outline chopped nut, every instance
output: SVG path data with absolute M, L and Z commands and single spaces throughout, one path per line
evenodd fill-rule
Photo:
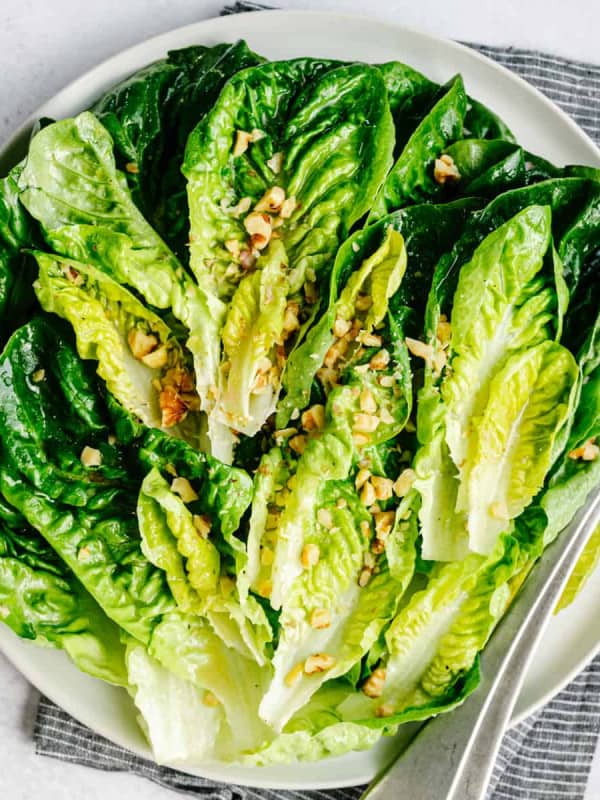
M 233 151 L 233 157 L 236 158 L 245 153 L 249 145 L 253 140 L 252 134 L 246 131 L 238 130 L 236 132 L 236 136 Z
M 338 373 L 332 367 L 322 367 L 317 371 L 316 375 L 326 391 L 328 391 L 337 385 Z
M 254 128 L 251 133 L 251 139 L 252 143 L 257 142 L 266 137 L 266 133 L 260 129 Z
M 171 491 L 178 495 L 184 503 L 190 503 L 198 499 L 198 496 L 188 479 L 181 477 L 175 477 L 171 484 Z
M 324 366 L 331 369 L 336 366 L 336 364 L 346 353 L 349 347 L 349 343 L 345 337 L 336 341 L 328 350 L 325 356 L 324 361 Z
M 81 453 L 80 459 L 82 464 L 87 467 L 96 467 L 102 465 L 102 454 L 98 449 L 87 446 L 85 446 Z
M 285 200 L 285 193 L 284 189 L 278 186 L 273 186 L 265 192 L 260 200 L 255 204 L 255 211 L 260 212 L 266 211 L 274 213 L 278 213 L 280 211 Z
M 433 358 L 433 346 L 420 341 L 406 336 L 405 342 L 409 351 L 415 356 L 421 358 L 430 363 Z
M 371 535 L 371 526 L 368 520 L 362 520 L 360 523 L 360 530 L 362 535 L 366 540 L 370 539 Z
M 287 686 L 291 688 L 297 684 L 301 677 L 304 671 L 304 665 L 301 661 L 293 667 L 286 675 L 284 681 Z
M 125 166 L 126 171 L 131 174 L 137 174 L 139 173 L 139 169 L 137 165 L 136 164 L 132 162 L 128 162 Z
M 212 528 L 211 522 L 207 515 L 194 514 L 192 518 L 193 524 L 198 533 L 204 539 L 208 538 Z
M 216 696 L 210 691 L 206 690 L 203 696 L 203 703 L 207 706 L 212 707 L 216 707 L 220 706 L 220 702 Z
M 257 587 L 257 591 L 259 595 L 264 598 L 268 598 L 271 596 L 273 588 L 272 581 L 268 580 L 263 580 Z
M 380 697 L 383 692 L 384 685 L 386 677 L 386 670 L 380 666 L 379 668 L 375 669 L 366 681 L 362 684 L 362 690 L 365 695 L 371 698 L 375 698 Z
M 117 442 L 117 437 L 113 434 L 109 434 L 107 438 L 107 443 L 112 446 L 114 446 Z
M 370 296 L 363 294 L 358 294 L 355 301 L 355 306 L 357 310 L 361 311 L 365 311 L 369 309 L 372 305 L 372 299 Z
M 44 380 L 45 378 L 45 374 L 46 374 L 44 369 L 39 369 L 35 371 L 34 371 L 31 376 L 32 380 L 34 383 L 38 383 Z
M 436 331 L 436 336 L 442 346 L 444 346 L 448 344 L 451 338 L 451 325 L 448 321 L 446 315 L 442 314 L 441 313 L 438 323 Z
M 331 529 L 333 525 L 333 517 L 330 510 L 325 508 L 320 508 L 317 512 L 317 519 L 320 525 L 327 529 Z
M 350 330 L 352 326 L 351 321 L 340 318 L 336 318 L 336 319 L 333 325 L 333 333 L 337 338 L 341 338 L 347 334 Z
M 382 337 L 376 334 L 371 333 L 367 331 L 362 331 L 357 335 L 357 340 L 366 347 L 381 347 L 383 342 Z
M 233 217 L 238 218 L 243 214 L 248 212 L 252 204 L 252 197 L 247 196 L 240 199 L 236 205 L 231 207 L 223 207 L 224 211 L 232 215 Z
M 245 248 L 241 251 L 239 255 L 240 265 L 243 270 L 247 271 L 252 270 L 256 263 L 256 257 L 252 251 Z
M 304 664 L 304 672 L 308 675 L 319 673 L 330 670 L 335 664 L 335 658 L 328 654 L 320 653 L 318 654 L 312 655 L 307 658 Z
M 313 431 L 322 429 L 325 424 L 325 407 L 321 404 L 315 404 L 303 413 L 301 417 L 301 423 L 303 428 L 307 431 Z
M 274 561 L 274 552 L 270 547 L 264 546 L 261 552 L 260 561 L 261 565 L 266 566 L 271 566 Z
M 390 358 L 390 353 L 385 349 L 383 349 L 378 352 L 371 358 L 369 363 L 372 369 L 377 370 L 383 370 L 389 364 Z
M 416 474 L 414 470 L 409 467 L 401 472 L 394 484 L 394 493 L 399 497 L 403 497 L 408 493 L 416 479 Z
M 291 437 L 297 434 L 297 429 L 293 427 L 290 427 L 285 429 L 281 429 L 274 432 L 274 437 L 276 445 L 280 446 Z
M 376 561 L 375 555 L 371 552 L 367 551 L 364 555 L 364 566 L 370 568 L 368 569 L 372 569 L 375 567 Z
M 159 342 L 157 337 L 151 334 L 146 334 L 138 329 L 133 329 L 128 332 L 127 340 L 131 351 L 136 359 L 141 359 L 149 354 L 158 346 Z
M 393 414 L 385 406 L 381 408 L 379 413 L 380 421 L 385 424 L 394 424 L 395 420 Z
M 311 281 L 306 281 L 304 284 L 303 289 L 306 301 L 308 304 L 313 305 L 318 302 L 319 298 L 318 290 L 315 282 Z
M 389 478 L 378 476 L 372 476 L 371 481 L 374 488 L 376 497 L 379 500 L 389 500 L 393 495 L 393 490 L 394 482 Z
M 360 248 L 360 247 L 357 242 L 353 242 L 352 245 L 352 249 L 355 253 L 359 252 Z
M 367 586 L 371 578 L 373 570 L 368 567 L 364 567 L 361 571 L 358 578 L 358 583 L 359 587 L 363 588 Z
M 366 446 L 370 443 L 370 438 L 368 435 L 361 433 L 353 433 L 352 438 L 353 444 L 358 448 Z
M 166 428 L 171 427 L 182 421 L 187 416 L 188 408 L 186 404 L 175 387 L 171 386 L 167 386 L 160 392 L 159 399 L 159 404 L 162 414 L 162 426 Z
M 360 397 L 360 407 L 362 411 L 368 414 L 374 414 L 377 410 L 377 403 L 372 393 L 369 389 L 365 387 L 361 392 Z
M 494 519 L 503 520 L 508 520 L 510 516 L 508 509 L 505 503 L 500 501 L 496 501 L 489 505 L 489 513 Z
M 295 196 L 287 197 L 282 204 L 280 212 L 280 217 L 283 219 L 287 219 L 291 217 L 294 211 L 298 206 Z
M 396 378 L 392 375 L 382 375 L 378 377 L 378 381 L 379 385 L 383 388 L 392 388 L 396 382 Z
M 353 425 L 352 428 L 353 432 L 364 433 L 373 433 L 377 428 L 380 421 L 378 416 L 372 414 L 358 413 L 354 415 Z
M 600 447 L 595 443 L 596 437 L 592 437 L 586 441 L 579 447 L 572 450 L 568 453 L 568 457 L 573 460 L 594 461 L 600 454 Z
M 319 546 L 313 543 L 309 543 L 303 547 L 300 559 L 303 568 L 308 569 L 314 566 L 318 563 L 320 556 L 320 551 Z
M 331 626 L 331 616 L 328 609 L 314 609 L 311 613 L 309 621 L 310 626 L 315 629 L 325 629 Z
M 442 349 L 437 349 L 433 355 L 432 364 L 433 370 L 436 375 L 439 375 L 447 362 L 447 357 L 446 352 Z
M 248 214 L 244 221 L 244 227 L 250 236 L 251 246 L 257 250 L 261 250 L 265 248 L 271 239 L 272 231 L 270 218 L 268 214 L 257 212 L 253 212 Z
M 304 452 L 307 442 L 306 436 L 302 435 L 297 435 L 292 437 L 289 441 L 289 446 L 292 450 L 300 455 Z
M 356 474 L 355 483 L 356 490 L 360 490 L 369 479 L 371 477 L 371 473 L 368 469 L 364 468 L 360 468 Z
M 447 183 L 454 183 L 460 181 L 461 175 L 454 161 L 450 155 L 444 154 L 435 160 L 434 169 L 434 179 L 438 184 L 443 185 Z
M 392 529 L 395 519 L 395 511 L 391 510 L 389 511 L 380 511 L 374 514 L 376 538 L 383 540 L 388 536 Z
M 167 346 L 164 345 L 141 357 L 141 361 L 147 366 L 152 369 L 161 369 L 167 365 L 169 352 Z
M 283 152 L 275 152 L 271 158 L 266 161 L 266 163 L 273 172 L 277 174 L 281 171 L 283 163 Z
M 239 240 L 232 239 L 234 240 L 226 240 L 224 244 L 226 249 L 234 258 L 238 258 L 240 254 L 241 248 L 241 244 Z
M 363 504 L 368 507 L 375 503 L 377 498 L 376 497 L 374 487 L 368 480 L 363 486 L 360 493 L 360 499 Z
M 376 709 L 376 716 L 380 718 L 392 716 L 394 713 L 394 708 L 389 704 L 383 704 Z
M 342 509 L 346 508 L 348 505 L 346 498 L 340 497 L 336 502 L 336 508 L 338 509 Z
M 291 301 L 287 303 L 284 316 L 283 327 L 283 331 L 286 333 L 290 333 L 296 330 L 300 327 L 299 315 L 300 309 L 299 303 L 296 301 Z

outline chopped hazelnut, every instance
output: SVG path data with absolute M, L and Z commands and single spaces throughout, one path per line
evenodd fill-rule
M 434 355 L 432 345 L 420 341 L 406 336 L 405 340 L 408 350 L 415 356 L 423 359 L 427 362 L 431 363 Z
M 371 333 L 367 331 L 361 331 L 357 337 L 358 341 L 366 347 L 381 347 L 383 342 L 382 337 L 376 334 Z
M 265 192 L 260 200 L 255 204 L 255 211 L 260 212 L 269 211 L 267 212 L 277 213 L 280 211 L 285 200 L 285 193 L 284 189 L 278 186 L 273 186 Z
M 282 204 L 280 212 L 280 217 L 283 219 L 287 219 L 291 217 L 298 204 L 295 197 L 291 195 L 291 197 L 286 198 Z
M 333 327 L 333 333 L 337 338 L 341 338 L 347 334 L 350 330 L 352 326 L 351 321 L 340 318 L 336 318 Z
M 38 383 L 44 380 L 46 374 L 44 369 L 39 369 L 35 371 L 34 371 L 31 376 L 32 380 L 34 383 Z
M 87 446 L 85 446 L 81 453 L 80 459 L 82 464 L 87 467 L 96 467 L 102 465 L 102 454 L 98 449 Z
M 448 321 L 446 315 L 441 314 L 437 325 L 436 334 L 437 338 L 442 346 L 444 346 L 448 344 L 451 338 L 451 325 Z
M 438 184 L 443 185 L 447 183 L 454 183 L 460 180 L 461 175 L 454 161 L 450 155 L 444 154 L 435 160 L 434 169 L 434 179 Z
M 358 413 L 354 415 L 353 425 L 352 428 L 353 432 L 364 433 L 373 433 L 377 428 L 380 421 L 378 416 L 372 414 Z
M 175 477 L 171 484 L 171 491 L 178 495 L 184 503 L 189 503 L 198 500 L 198 495 L 190 484 L 189 480 L 183 477 Z
M 300 327 L 299 315 L 300 307 L 298 301 L 291 301 L 287 303 L 284 315 L 283 330 L 286 333 L 291 333 Z
M 364 567 L 361 571 L 358 578 L 358 583 L 359 587 L 363 588 L 367 586 L 372 576 L 373 570 L 368 567 Z
M 320 525 L 329 530 L 333 527 L 333 517 L 330 510 L 322 507 L 317 512 L 317 519 Z
M 241 248 L 241 243 L 237 240 L 234 239 L 230 240 L 226 240 L 224 244 L 226 249 L 234 258 L 238 258 L 240 254 Z
M 271 158 L 266 161 L 267 165 L 275 174 L 279 173 L 281 171 L 283 163 L 283 152 L 275 152 Z
M 304 664 L 304 672 L 308 675 L 319 673 L 330 670 L 335 664 L 335 658 L 328 654 L 320 653 L 318 654 L 312 655 L 307 658 Z
M 387 704 L 383 704 L 376 709 L 376 716 L 380 718 L 392 716 L 394 713 L 394 709 L 391 705 Z
M 297 429 L 293 427 L 290 427 L 285 429 L 281 429 L 274 432 L 275 443 L 280 446 L 291 437 L 298 433 Z
M 141 361 L 147 366 L 152 369 L 161 369 L 167 365 L 169 352 L 167 346 L 164 345 L 141 357 Z
M 384 541 L 389 534 L 393 527 L 395 519 L 395 512 L 391 510 L 389 511 L 379 511 L 374 516 L 376 537 Z
M 360 493 L 360 499 L 363 504 L 368 507 L 372 505 L 376 502 L 376 496 L 374 488 L 370 481 L 367 481 L 363 486 Z
M 394 493 L 399 497 L 403 497 L 408 493 L 416 479 L 416 474 L 414 470 L 409 467 L 401 472 L 394 484 Z
M 194 527 L 201 537 L 201 538 L 205 539 L 209 536 L 211 529 L 211 522 L 208 516 L 204 515 L 194 514 L 192 518 L 193 523 Z
M 367 680 L 362 684 L 362 690 L 365 695 L 371 698 L 375 698 L 380 697 L 383 692 L 384 685 L 386 677 L 386 670 L 382 666 L 373 671 Z
M 264 249 L 270 241 L 272 233 L 271 221 L 268 214 L 257 212 L 252 212 L 244 219 L 244 226 L 250 237 L 252 247 L 258 250 Z
M 321 430 L 325 424 L 325 407 L 321 404 L 315 404 L 303 413 L 301 417 L 301 423 L 303 428 L 307 431 Z
M 365 387 L 360 394 L 360 407 L 362 412 L 369 414 L 374 414 L 377 410 L 377 404 L 375 398 L 372 393 L 369 389 Z
M 376 497 L 379 500 L 389 500 L 393 495 L 393 488 L 394 484 L 392 480 L 388 478 L 379 476 L 372 476 L 371 481 L 374 488 Z
M 371 526 L 368 520 L 362 520 L 360 523 L 360 530 L 362 535 L 365 540 L 369 540 L 371 536 Z
M 355 300 L 355 306 L 358 311 L 365 311 L 369 309 L 372 305 L 372 298 L 368 295 L 362 294 L 358 294 Z
M 594 461 L 600 454 L 600 448 L 595 442 L 596 437 L 592 437 L 586 441 L 579 447 L 572 450 L 568 453 L 568 457 L 573 460 Z
M 369 363 L 372 369 L 377 370 L 383 370 L 389 364 L 390 358 L 390 353 L 385 349 L 383 349 L 374 354 Z
M 246 131 L 238 130 L 236 132 L 236 136 L 233 151 L 233 157 L 236 158 L 245 153 L 249 145 L 253 140 L 252 134 Z
M 128 162 L 125 166 L 126 171 L 131 174 L 137 174 L 139 173 L 139 169 L 137 165 L 136 164 L 132 162 Z
M 368 469 L 364 468 L 360 468 L 356 474 L 355 483 L 356 490 L 360 490 L 363 486 L 369 479 L 371 477 L 371 473 Z
M 295 452 L 300 455 L 304 452 L 307 442 L 306 436 L 302 435 L 297 435 L 290 438 L 289 443 L 289 447 Z
M 142 331 L 134 328 L 135 329 L 130 330 L 127 336 L 127 340 L 131 351 L 136 359 L 141 359 L 149 354 L 158 347 L 159 342 L 157 337 L 151 334 L 146 334 Z

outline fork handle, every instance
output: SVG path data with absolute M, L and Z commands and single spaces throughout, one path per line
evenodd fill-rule
M 600 490 L 596 490 L 565 531 L 547 550 L 542 558 L 534 567 L 512 608 L 502 621 L 482 656 L 482 679 L 478 690 L 459 708 L 426 724 L 400 758 L 372 783 L 363 796 L 363 800 L 387 800 L 404 797 L 414 800 L 483 800 L 504 732 L 507 727 L 527 670 L 537 645 L 547 626 L 557 602 L 574 565 L 600 518 Z

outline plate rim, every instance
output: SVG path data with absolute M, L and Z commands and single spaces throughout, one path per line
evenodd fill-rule
M 523 91 L 534 96 L 549 111 L 562 122 L 587 150 L 589 158 L 600 166 L 600 148 L 591 138 L 568 114 L 534 86 L 508 68 L 468 45 L 397 22 L 377 18 L 364 13 L 339 12 L 331 10 L 267 9 L 206 18 L 150 36 L 109 56 L 69 82 L 25 118 L 0 146 L 0 173 L 16 162 L 16 155 L 28 139 L 33 125 L 50 107 L 59 103 L 73 93 L 81 95 L 84 86 L 98 83 L 105 72 L 122 73 L 117 65 L 128 58 L 134 58 L 153 46 L 162 46 L 165 54 L 169 48 L 168 41 L 185 35 L 202 37 L 202 28 L 217 27 L 217 35 L 227 36 L 227 31 L 234 21 L 252 19 L 287 18 L 293 26 L 293 18 L 341 21 L 350 24 L 363 22 L 369 25 L 394 29 L 406 36 L 418 38 L 436 48 L 442 47 L 465 54 L 520 86 Z M 28 648 L 23 648 L 22 653 L 17 652 L 23 641 L 9 631 L 15 638 L 15 647 L 4 646 L 0 638 L 0 650 L 14 667 L 38 690 L 60 707 L 66 707 L 59 691 L 40 687 L 43 683 L 33 666 L 35 659 L 25 656 Z M 600 651 L 600 638 L 558 682 L 511 719 L 511 728 L 543 706 L 577 675 Z M 288 790 L 305 790 L 342 788 L 357 785 L 356 779 L 333 778 L 327 782 L 308 780 L 300 784 L 291 784 L 281 780 L 260 778 L 263 768 L 254 767 L 257 780 L 245 782 L 236 779 L 236 784 L 252 787 Z M 113 730 L 109 730 L 101 723 L 91 720 L 87 713 L 69 710 L 69 714 L 96 733 L 121 746 L 133 751 L 142 758 L 148 759 L 148 753 L 118 741 Z M 206 777 L 211 780 L 228 781 L 224 771 L 235 766 L 219 762 L 214 765 L 187 766 L 179 763 L 171 767 L 187 774 Z M 320 763 L 316 762 L 297 762 L 287 766 L 292 769 L 299 764 Z M 365 775 L 364 780 L 369 781 L 371 777 Z

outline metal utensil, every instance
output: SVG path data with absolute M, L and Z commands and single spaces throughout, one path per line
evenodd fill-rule
M 503 734 L 507 726 L 529 664 L 573 567 L 591 534 L 600 521 L 600 487 L 591 496 L 572 522 L 548 549 L 533 569 L 516 600 L 490 641 L 481 658 L 482 678 L 479 688 L 462 706 L 427 723 L 404 753 L 375 779 L 360 800 L 390 800 L 403 797 L 413 800 L 483 800 Z

